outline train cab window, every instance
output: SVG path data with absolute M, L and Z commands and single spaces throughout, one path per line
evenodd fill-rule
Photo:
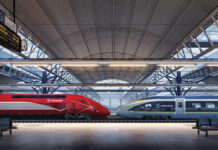
M 206 108 L 211 109 L 215 108 L 215 103 L 206 103 Z
M 140 105 L 134 107 L 129 110 L 130 111 L 144 111 L 144 104 Z
M 178 102 L 178 108 L 182 108 L 183 107 L 183 103 L 182 102 Z
M 86 101 L 85 100 L 81 100 L 81 103 L 86 103 Z
M 196 109 L 201 108 L 201 103 L 192 103 L 192 108 L 198 108 Z

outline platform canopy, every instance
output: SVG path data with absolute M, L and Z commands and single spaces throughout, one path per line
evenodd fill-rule
M 186 35 L 192 31 L 195 27 L 217 7 L 217 0 L 20 0 L 16 2 L 16 22 L 19 23 L 30 32 L 33 37 L 37 38 L 41 45 L 58 59 L 112 59 L 137 59 L 160 58 L 168 58 L 170 53 L 174 50 L 178 43 L 182 41 Z M 85 83 L 91 83 L 107 79 L 118 79 L 133 83 L 141 79 L 152 67 L 109 67 L 105 66 L 89 67 L 83 67 L 66 67 L 79 77 Z M 13 14 L 13 0 L 1 0 L 0 3 Z

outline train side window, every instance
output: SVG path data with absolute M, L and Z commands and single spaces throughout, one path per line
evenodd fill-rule
M 206 108 L 212 109 L 215 108 L 215 103 L 206 103 Z
M 192 108 L 201 108 L 201 103 L 192 103 Z
M 66 98 L 66 95 L 12 95 L 12 98 Z
M 171 108 L 175 106 L 171 105 L 161 105 L 161 107 L 166 107 Z M 182 106 L 181 105 L 181 107 L 182 107 Z
M 81 100 L 81 103 L 86 103 L 86 101 L 85 100 Z
M 178 102 L 178 108 L 182 108 L 183 107 L 183 103 L 182 102 Z
M 145 108 L 151 108 L 152 106 L 150 103 L 149 104 L 145 104 Z

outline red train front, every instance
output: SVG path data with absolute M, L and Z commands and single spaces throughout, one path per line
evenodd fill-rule
M 0 94 L 0 115 L 3 116 L 7 115 L 14 116 L 20 116 L 25 115 L 25 116 L 29 115 L 29 116 L 33 115 L 38 116 L 63 116 L 68 119 L 75 118 L 81 118 L 102 119 L 106 119 L 107 115 L 111 114 L 110 113 L 107 109 L 100 104 L 86 97 L 78 95 L 62 94 L 39 94 L 35 95 L 31 94 Z

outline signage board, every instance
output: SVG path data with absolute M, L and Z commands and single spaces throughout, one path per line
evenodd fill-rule
M 5 14 L 0 10 L 0 22 L 3 22 L 4 23 Z
M 1 21 L 0 23 L 0 45 L 1 45 L 7 48 L 8 49 L 14 50 L 18 52 L 21 52 L 21 39 L 17 34 L 4 24 Z
M 4 24 L 12 30 L 12 31 L 16 32 L 17 31 L 16 28 L 16 24 L 12 21 L 6 16 L 5 16 L 4 20 Z

